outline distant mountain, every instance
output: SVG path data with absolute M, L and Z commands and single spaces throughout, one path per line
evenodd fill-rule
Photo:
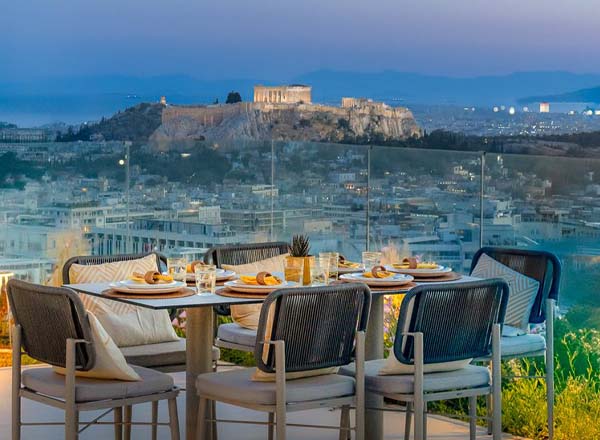
M 239 91 L 244 101 L 252 101 L 254 84 L 306 83 L 313 86 L 313 101 L 338 105 L 342 96 L 359 96 L 401 105 L 429 104 L 473 105 L 514 104 L 526 96 L 539 96 L 558 95 L 575 90 L 596 87 L 600 82 L 600 74 L 578 74 L 566 72 L 521 72 L 505 75 L 457 78 L 405 72 L 387 71 L 371 73 L 325 70 L 320 70 L 295 77 L 267 81 L 259 79 L 204 80 L 185 75 L 170 75 L 143 77 L 116 75 L 84 76 L 15 81 L 0 81 L 0 118 L 21 125 L 44 124 L 57 121 L 76 123 L 108 117 L 117 111 L 142 102 L 158 102 L 160 96 L 165 95 L 169 103 L 178 104 L 213 103 L 217 98 L 223 103 L 229 91 Z
M 565 93 L 525 97 L 520 100 L 521 103 L 542 102 L 542 101 L 553 102 L 579 102 L 600 103 L 600 86 L 597 87 L 587 88 Z
M 414 73 L 387 71 L 375 73 L 363 73 L 321 70 L 297 77 L 294 81 L 313 85 L 313 98 L 318 101 L 329 101 L 336 100 L 343 96 L 365 96 L 386 101 L 397 101 L 407 103 L 434 104 L 481 105 L 516 103 L 523 96 L 554 94 L 581 88 L 595 86 L 600 83 L 600 74 L 577 74 L 566 72 L 519 72 L 507 75 L 459 78 L 440 76 L 432 76 Z

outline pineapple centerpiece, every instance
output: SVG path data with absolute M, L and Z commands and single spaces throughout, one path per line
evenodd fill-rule
M 292 238 L 292 242 L 289 248 L 289 256 L 286 257 L 288 266 L 292 267 L 303 268 L 303 274 L 302 285 L 310 285 L 311 281 L 311 264 L 314 260 L 314 256 L 310 255 L 310 240 L 308 236 L 304 235 L 294 235 Z

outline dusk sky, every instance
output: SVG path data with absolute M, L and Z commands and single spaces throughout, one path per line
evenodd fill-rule
M 207 79 L 232 78 L 280 79 L 319 69 L 374 71 L 388 69 L 443 75 L 468 76 L 530 70 L 566 70 L 574 72 L 600 72 L 597 41 L 600 4 L 591 0 L 412 0 L 306 0 L 293 2 L 286 0 L 221 0 L 208 2 L 203 0 L 7 0 L 2 7 L 0 49 L 0 79 L 91 74 L 155 75 L 181 73 Z

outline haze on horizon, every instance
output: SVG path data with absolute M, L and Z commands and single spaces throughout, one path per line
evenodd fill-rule
M 600 59 L 597 55 L 597 18 L 600 13 L 600 5 L 587 0 L 499 0 L 492 2 L 469 0 L 425 0 L 413 1 L 383 0 L 304 0 L 300 2 L 269 0 L 226 0 L 218 2 L 179 0 L 104 0 L 100 2 L 83 2 L 79 0 L 24 0 L 5 3 L 0 20 L 3 36 L 0 40 L 0 80 L 10 81 L 28 78 L 115 74 L 146 76 L 180 73 L 204 79 L 259 78 L 280 80 L 318 69 L 361 71 L 399 70 L 438 75 L 468 76 L 510 73 L 516 71 L 562 70 L 581 73 L 600 72 Z

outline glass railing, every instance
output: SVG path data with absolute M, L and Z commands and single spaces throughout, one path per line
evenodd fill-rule
M 568 308 L 578 305 L 600 307 L 596 280 L 600 279 L 600 160 L 558 157 L 546 157 L 289 141 L 285 142 L 230 141 L 218 143 L 192 141 L 155 147 L 130 145 L 112 142 L 44 143 L 42 153 L 39 144 L 20 144 L 17 154 L 2 157 L 16 172 L 0 175 L 0 269 L 36 282 L 61 281 L 56 269 L 71 255 L 88 253 L 99 254 L 136 253 L 177 249 L 196 260 L 211 246 L 274 240 L 289 241 L 293 233 L 310 235 L 313 252 L 337 249 L 348 258 L 359 260 L 362 250 L 384 248 L 394 256 L 418 255 L 467 272 L 474 253 L 482 244 L 547 249 L 558 254 L 564 265 L 561 307 Z

